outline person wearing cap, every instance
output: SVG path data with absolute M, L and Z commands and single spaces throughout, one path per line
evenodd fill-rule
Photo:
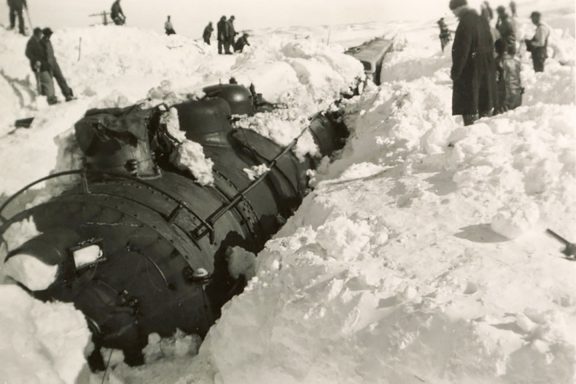
M 438 26 L 439 26 L 440 32 L 439 36 L 441 43 L 441 48 L 443 52 L 446 46 L 449 42 L 451 38 L 450 32 L 444 20 L 444 18 L 440 18 L 437 22 Z
M 464 125 L 471 125 L 480 117 L 490 115 L 494 106 L 496 95 L 494 52 L 494 44 L 488 21 L 473 9 L 469 7 L 466 0 L 450 0 L 449 7 L 460 22 L 456 30 L 452 47 L 452 59 L 451 78 L 453 82 L 452 115 L 463 115 Z
M 498 20 L 497 18 L 496 28 L 499 34 L 499 38 L 505 46 L 505 50 L 508 51 L 513 48 L 515 53 L 516 49 L 516 29 L 509 16 L 504 6 L 498 6 L 497 8 Z
M 532 39 L 525 41 L 527 49 L 531 53 L 533 64 L 534 72 L 543 72 L 545 61 L 547 57 L 547 47 L 550 34 L 550 29 L 546 24 L 541 21 L 541 16 L 540 12 L 533 12 L 530 16 L 532 22 L 536 27 L 535 33 Z
M 39 74 L 41 69 L 42 62 L 44 61 L 45 52 L 41 44 L 42 32 L 41 28 L 34 28 L 33 34 L 28 41 L 25 50 L 25 54 L 29 61 L 36 80 L 38 94 L 42 94 L 41 85 Z
M 25 26 L 24 22 L 23 13 L 24 8 L 27 8 L 27 4 L 26 0 L 8 0 L 7 2 L 9 9 L 9 19 L 10 25 L 9 29 L 15 29 L 15 23 L 17 18 L 18 22 L 19 34 L 25 35 Z
M 212 22 L 209 22 L 207 26 L 204 28 L 203 35 L 203 41 L 208 45 L 210 45 L 210 41 L 212 33 L 214 29 L 213 28 Z
M 165 31 L 166 35 L 171 35 L 176 34 L 175 29 L 174 31 L 173 25 L 171 21 L 171 17 L 172 16 L 168 15 L 165 24 L 164 23 Z
M 242 53 L 245 46 L 250 46 L 248 39 L 249 35 L 247 33 L 243 33 L 243 35 L 239 38 L 236 41 L 234 45 L 234 51 Z
M 55 78 L 64 97 L 67 102 L 73 99 L 73 93 L 71 89 L 68 85 L 64 77 L 60 67 L 55 56 L 53 47 L 50 39 L 53 33 L 53 31 L 49 28 L 44 28 L 42 32 L 43 32 L 43 37 L 41 41 L 45 51 L 47 59 L 48 70 L 53 77 Z
M 228 43 L 229 39 L 229 24 L 227 21 L 225 16 L 222 16 L 217 24 L 217 31 L 218 49 L 218 53 L 221 54 L 225 53 L 230 55 L 230 47 Z

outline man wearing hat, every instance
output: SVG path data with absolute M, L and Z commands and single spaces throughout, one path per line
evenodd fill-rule
M 230 48 L 234 49 L 235 45 L 235 37 L 238 33 L 235 29 L 234 23 L 235 17 L 233 14 L 227 21 L 228 25 L 228 38 L 226 43 L 225 44 L 226 50 L 226 54 L 231 54 Z
M 540 12 L 532 12 L 530 16 L 532 22 L 536 27 L 535 34 L 531 40 L 526 40 L 527 50 L 531 52 L 533 67 L 535 72 L 543 72 L 545 61 L 547 57 L 547 47 L 550 34 L 550 28 L 541 21 L 541 16 Z
M 48 70 L 53 77 L 55 78 L 66 101 L 69 101 L 73 99 L 73 93 L 66 81 L 63 75 L 55 56 L 53 47 L 50 39 L 53 33 L 53 31 L 49 28 L 44 28 L 42 32 L 43 32 L 43 37 L 41 41 L 45 51 L 47 60 Z
M 452 50 L 452 60 L 451 77 L 453 84 L 452 115 L 463 115 L 464 125 L 472 125 L 479 117 L 491 115 L 495 104 L 496 92 L 494 52 L 494 44 L 488 21 L 482 17 L 473 9 L 468 7 L 467 0 L 450 0 L 449 6 L 452 11 L 459 21 L 455 34 Z

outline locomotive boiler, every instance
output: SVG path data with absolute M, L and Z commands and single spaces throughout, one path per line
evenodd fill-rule
M 165 107 L 144 108 L 138 105 L 122 108 L 90 110 L 75 125 L 76 140 L 83 153 L 85 166 L 81 169 L 52 174 L 27 186 L 6 201 L 0 209 L 0 235 L 4 238 L 11 229 L 32 221 L 36 234 L 22 244 L 6 244 L 6 259 L 32 257 L 56 270 L 55 278 L 48 286 L 39 288 L 23 280 L 18 282 L 38 299 L 70 302 L 85 315 L 96 349 L 90 360 L 94 368 L 102 367 L 103 362 L 98 350 L 102 347 L 122 349 L 129 365 L 143 362 L 141 352 L 151 332 L 170 337 L 177 329 L 204 336 L 219 314 L 224 303 L 244 288 L 245 279 L 230 276 L 225 256 L 236 246 L 257 253 L 299 205 L 308 188 L 307 171 L 316 167 L 317 160 L 310 156 L 299 160 L 292 150 L 298 138 L 284 148 L 251 130 L 232 127 L 232 120 L 237 115 L 253 115 L 276 107 L 258 98 L 253 90 L 232 83 L 204 88 L 205 97 L 176 104 L 179 127 L 186 137 L 201 145 L 206 156 L 213 161 L 213 184 L 201 186 L 189 170 L 176 167 L 171 159 L 178 142 L 163 122 Z M 308 128 L 322 155 L 329 155 L 343 146 L 347 131 L 336 112 L 318 114 L 310 118 Z M 5 214 L 24 193 L 39 183 L 64 177 L 76 179 L 62 192 L 12 215 Z M 253 179 L 249 178 L 244 169 L 264 164 L 266 171 Z

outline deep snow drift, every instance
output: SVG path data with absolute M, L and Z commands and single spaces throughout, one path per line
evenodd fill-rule
M 196 341 L 182 336 L 164 342 L 151 337 L 147 355 L 148 365 L 137 369 L 126 367 L 116 353 L 106 377 L 110 382 L 201 383 L 573 383 L 576 379 L 576 264 L 562 257 L 560 244 L 543 232 L 549 227 L 574 240 L 576 224 L 576 115 L 573 66 L 560 64 L 574 59 L 574 29 L 566 29 L 566 19 L 574 21 L 574 5 L 567 1 L 546 6 L 548 22 L 555 28 L 553 44 L 562 53 L 548 60 L 546 73 L 534 74 L 527 54 L 523 54 L 524 105 L 517 110 L 480 121 L 463 129 L 460 119 L 450 116 L 450 56 L 440 53 L 434 22 L 389 25 L 389 34 L 403 30 L 395 50 L 386 62 L 386 83 L 346 102 L 346 121 L 353 134 L 338 159 L 315 174 L 315 190 L 256 260 L 255 276 L 244 293 L 229 302 L 194 358 Z M 31 130 L 21 130 L 0 139 L 2 159 L 27 158 L 2 170 L 4 194 L 71 161 L 59 160 L 51 138 L 68 130 L 89 105 L 127 104 L 141 99 L 167 79 L 156 98 L 176 100 L 210 82 L 234 76 L 241 82 L 253 81 L 267 99 L 289 103 L 290 108 L 282 113 L 245 120 L 241 123 L 286 144 L 299 131 L 307 115 L 323 106 L 358 77 L 360 66 L 313 38 L 293 41 L 294 34 L 277 31 L 256 38 L 258 49 L 233 57 L 220 57 L 180 37 L 173 39 L 129 28 L 114 39 L 110 53 L 105 55 L 100 41 L 110 30 L 94 29 L 64 31 L 54 46 L 71 50 L 83 35 L 83 57 L 73 66 L 74 57 L 63 65 L 80 100 L 48 108 L 30 93 L 13 91 L 29 89 L 27 64 L 0 59 L 0 68 L 18 82 L 8 82 L 0 91 L 15 107 L 7 109 L 0 130 L 9 131 L 8 120 L 38 110 L 39 119 Z M 0 373 L 14 382 L 66 382 L 83 368 L 79 360 L 88 341 L 80 314 L 67 305 L 34 303 L 13 285 L 0 286 L 0 298 L 18 303 L 22 316 L 14 319 L 8 303 L 0 307 L 0 323 L 15 342 L 0 350 L 16 366 L 39 366 L 45 377 L 28 378 L 29 371 L 0 364 Z M 71 361 L 50 350 L 25 360 L 18 356 L 22 334 L 42 325 L 35 308 L 57 312 L 74 333 L 58 333 Z M 355 39 L 361 26 L 345 27 L 334 33 L 344 42 Z M 143 39 L 158 53 L 158 61 L 148 61 L 138 47 Z M 13 50 L 24 45 L 23 40 L 6 35 L 0 44 Z M 39 331 L 29 339 L 36 345 L 49 345 L 54 340 Z M 521 19 L 523 32 L 529 36 L 533 28 Z M 94 384 L 103 380 L 101 374 L 89 376 Z M 76 362 L 68 367 L 58 364 L 63 361 Z M 302 152 L 314 150 L 303 143 Z M 131 45 L 130 55 L 121 46 Z

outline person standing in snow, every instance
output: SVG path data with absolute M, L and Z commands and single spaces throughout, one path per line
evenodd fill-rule
M 440 32 L 439 36 L 441 43 L 441 45 L 442 53 L 449 42 L 451 38 L 450 32 L 444 20 L 444 18 L 440 18 L 437 23 L 440 29 Z
M 120 2 L 120 0 L 115 0 L 113 4 L 112 5 L 110 14 L 111 18 L 116 25 L 124 25 L 126 21 L 126 17 L 124 13 L 123 12 Z
M 524 91 L 521 80 L 521 61 L 514 56 L 515 49 L 508 45 L 501 39 L 495 41 L 496 57 L 496 70 L 497 96 L 497 104 L 495 107 L 495 113 L 500 113 L 517 108 L 522 104 L 522 95 Z
M 225 16 L 222 16 L 217 24 L 217 31 L 218 49 L 218 53 L 221 54 L 225 53 L 230 55 L 229 36 L 229 24 L 227 21 Z
M 35 28 L 31 37 L 28 41 L 25 50 L 25 54 L 29 61 L 36 80 L 38 94 L 42 94 L 40 78 L 39 76 L 41 67 L 45 52 L 41 43 L 42 35 L 42 30 L 39 28 Z
M 533 12 L 530 16 L 532 22 L 536 27 L 535 34 L 531 40 L 525 40 L 527 50 L 531 53 L 533 64 L 534 72 L 543 72 L 545 61 L 547 57 L 547 51 L 548 41 L 550 34 L 550 28 L 541 21 L 541 16 L 540 12 Z
M 166 35 L 171 35 L 176 34 L 171 21 L 171 16 L 169 15 L 168 14 L 167 19 L 164 25 Z
M 56 80 L 63 95 L 66 101 L 69 101 L 73 99 L 73 93 L 71 89 L 68 85 L 65 79 L 57 61 L 55 56 L 53 47 L 50 39 L 53 33 L 50 28 L 44 28 L 42 32 L 43 32 L 43 36 L 41 42 L 45 51 L 48 66 L 48 70 L 51 74 Z
M 228 46 L 234 48 L 235 46 L 235 36 L 239 33 L 235 31 L 234 21 L 236 16 L 232 15 L 227 22 L 228 24 Z M 229 51 L 228 53 L 233 53 Z
M 493 18 L 493 11 L 488 1 L 484 1 L 481 5 L 481 15 L 490 23 Z
M 513 18 L 517 17 L 517 6 L 516 2 L 512 0 L 509 5 L 511 12 L 511 14 Z
M 498 20 L 497 18 L 496 28 L 499 33 L 500 38 L 505 46 L 505 50 L 509 52 L 513 48 L 515 53 L 516 49 L 516 32 L 515 27 L 509 17 L 504 6 L 499 6 L 497 8 Z
M 248 39 L 249 35 L 247 33 L 243 33 L 243 34 L 239 39 L 238 38 L 234 44 L 234 51 L 242 53 L 245 46 L 250 46 Z
M 203 32 L 203 41 L 208 45 L 210 45 L 210 41 L 212 32 L 213 32 L 213 27 L 212 22 L 209 22 L 207 26 L 205 28 Z
M 27 8 L 27 4 L 26 0 L 8 0 L 9 13 L 9 17 L 10 25 L 9 29 L 15 29 L 15 23 L 17 18 L 18 22 L 19 34 L 25 35 L 25 26 L 24 22 L 23 13 L 24 8 Z
M 496 95 L 494 52 L 494 44 L 488 21 L 473 9 L 468 7 L 467 0 L 450 0 L 449 7 L 459 20 L 452 48 L 452 59 L 451 78 L 453 82 L 453 88 L 452 111 L 453 115 L 463 115 L 464 125 L 471 125 L 480 117 L 490 115 L 494 106 Z

